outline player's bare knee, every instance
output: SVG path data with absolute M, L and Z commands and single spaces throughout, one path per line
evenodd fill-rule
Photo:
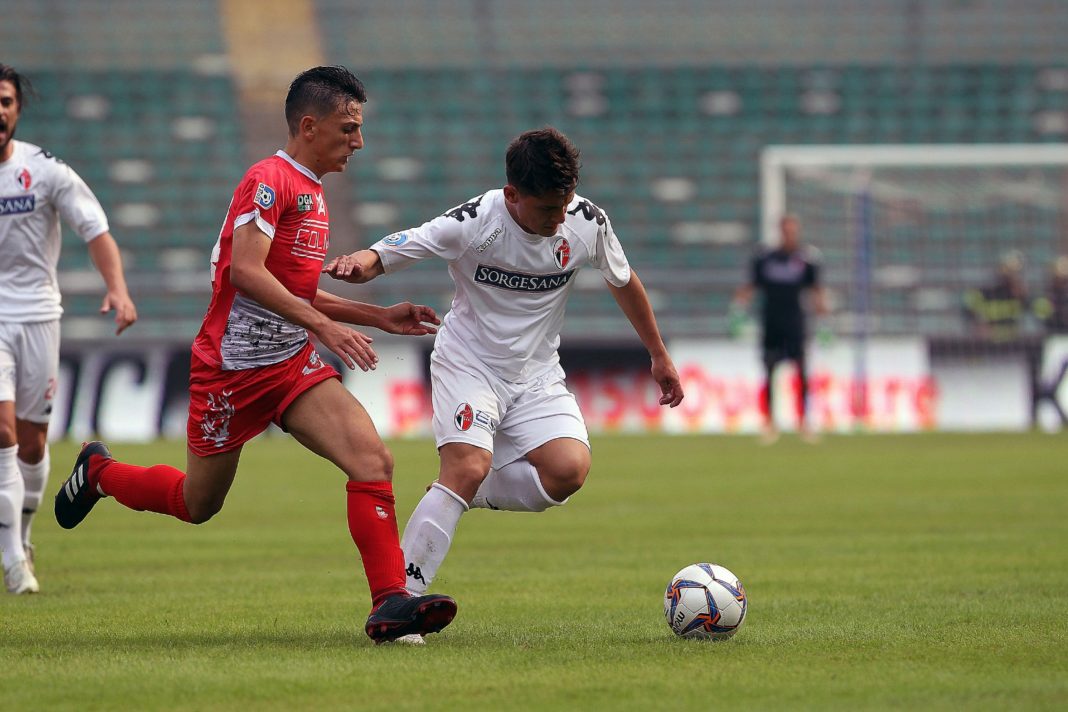
M 351 461 L 345 465 L 345 472 L 350 481 L 392 481 L 394 466 L 394 456 L 385 445 L 381 444 L 378 448 L 354 453 Z
M 10 424 L 0 421 L 0 448 L 6 448 L 11 447 L 17 444 L 17 438 L 15 429 L 13 424 Z
M 547 471 L 539 470 L 539 476 L 546 493 L 555 500 L 563 501 L 579 490 L 583 485 L 590 468 L 577 463 L 569 467 L 562 467 L 542 468 Z
M 488 473 L 488 468 L 477 467 L 473 466 L 460 469 L 453 472 L 453 479 L 459 481 L 464 490 L 472 490 L 476 491 L 485 479 Z
M 187 511 L 189 515 L 189 522 L 193 524 L 201 524 L 210 520 L 222 509 L 223 501 L 210 498 L 200 498 L 190 499 L 187 497 L 185 502 Z
M 35 441 L 31 443 L 19 442 L 18 458 L 23 462 L 29 465 L 39 464 L 44 457 L 45 451 L 45 447 Z
M 470 502 L 485 479 L 489 471 L 489 465 L 483 466 L 471 460 L 460 465 L 454 464 L 448 468 L 441 471 L 439 475 L 438 482 L 455 494 Z
M 539 477 L 546 492 L 554 499 L 561 501 L 575 493 L 583 486 L 590 469 L 591 463 L 588 451 L 576 449 L 559 454 L 562 456 L 549 462 L 542 462 L 536 467 Z

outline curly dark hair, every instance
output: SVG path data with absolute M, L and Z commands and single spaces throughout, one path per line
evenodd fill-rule
M 16 98 L 20 110 L 25 106 L 27 95 L 36 95 L 28 78 L 21 74 L 13 67 L 6 64 L 0 63 L 0 81 L 10 81 L 15 88 Z
M 580 152 L 564 134 L 551 126 L 540 129 L 524 132 L 511 142 L 506 153 L 506 174 L 508 182 L 522 193 L 529 195 L 543 195 L 549 193 L 569 194 L 575 190 L 579 182 Z
M 314 67 L 299 74 L 291 83 L 285 102 L 285 114 L 290 134 L 296 135 L 301 117 L 307 115 L 321 117 L 354 100 L 362 104 L 367 101 L 366 91 L 362 82 L 351 72 L 342 65 Z

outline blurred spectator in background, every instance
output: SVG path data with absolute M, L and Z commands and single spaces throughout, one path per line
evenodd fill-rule
M 1024 259 L 1021 252 L 1013 250 L 1003 254 L 999 263 L 997 272 L 991 283 L 984 287 L 966 291 L 964 300 L 965 314 L 977 335 L 997 340 L 1012 338 L 1018 334 L 1024 316 L 1028 309 L 1028 297 L 1024 277 Z
M 1060 256 L 1054 262 L 1050 276 L 1046 294 L 1034 302 L 1034 314 L 1045 324 L 1047 331 L 1059 333 L 1068 333 L 1068 256 Z
M 775 368 L 781 361 L 794 361 L 798 372 L 799 386 L 796 408 L 799 431 L 804 439 L 810 441 L 816 439 L 806 423 L 807 381 L 805 350 L 806 332 L 802 293 L 810 289 L 814 298 L 812 306 L 819 315 L 827 312 L 825 295 L 820 281 L 818 260 L 814 251 L 802 247 L 800 239 L 800 222 L 796 216 L 786 215 L 780 221 L 780 245 L 774 249 L 764 249 L 751 262 L 750 282 L 737 290 L 732 307 L 735 312 L 747 308 L 756 290 L 761 290 L 763 299 L 761 312 L 763 359 L 766 375 L 761 394 L 761 410 L 765 419 L 763 441 L 770 444 L 779 437 L 774 418 L 773 395 L 773 377 Z

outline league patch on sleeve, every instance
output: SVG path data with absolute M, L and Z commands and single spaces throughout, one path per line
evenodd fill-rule
M 381 240 L 381 244 L 391 247 L 396 247 L 404 244 L 409 239 L 406 233 L 400 232 L 402 233 L 395 233 L 386 237 Z
M 255 204 L 264 209 L 270 209 L 274 204 L 276 197 L 274 189 L 262 182 L 258 184 L 254 200 Z

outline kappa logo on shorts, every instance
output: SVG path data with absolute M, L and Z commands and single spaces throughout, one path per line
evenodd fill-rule
M 262 182 L 258 184 L 254 201 L 258 206 L 264 209 L 270 209 L 274 204 L 276 198 L 274 189 Z
M 457 409 L 454 415 L 454 421 L 458 430 L 463 431 L 469 430 L 474 422 L 474 411 L 469 403 L 462 403 Z

